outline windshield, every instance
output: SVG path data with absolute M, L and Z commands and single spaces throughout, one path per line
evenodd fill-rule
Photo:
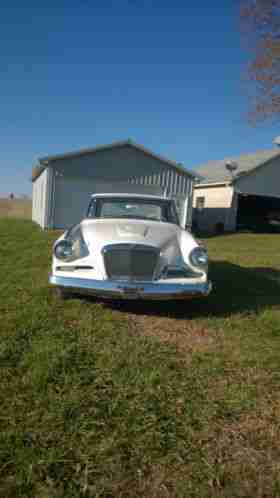
M 92 199 L 88 211 L 88 218 L 110 218 L 139 219 L 148 220 L 178 224 L 176 209 L 172 201 L 168 200 L 136 198 L 108 198 L 106 197 L 102 198 L 98 197 Z

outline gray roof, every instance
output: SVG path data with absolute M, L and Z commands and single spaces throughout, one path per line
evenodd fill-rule
M 232 161 L 237 163 L 238 167 L 234 174 L 235 179 L 244 174 L 249 173 L 268 162 L 272 159 L 280 155 L 280 149 L 278 148 L 260 151 L 250 154 L 242 155 L 238 157 L 229 157 L 222 160 L 212 160 L 203 165 L 197 167 L 193 170 L 204 178 L 198 183 L 201 184 L 227 182 L 232 180 L 232 176 L 225 166 L 227 162 Z
M 172 160 L 166 158 L 150 150 L 143 146 L 136 143 L 129 139 L 127 140 L 114 142 L 110 144 L 95 146 L 97 147 L 82 149 L 78 150 L 55 155 L 46 156 L 46 157 L 39 158 L 39 164 L 34 167 L 32 173 L 32 181 L 35 181 L 49 164 L 53 161 L 78 157 L 91 154 L 95 154 L 101 151 L 117 148 L 124 147 L 131 147 L 142 152 L 142 153 L 159 161 L 165 163 L 175 169 L 179 172 L 189 176 L 194 179 L 199 177 L 195 171 L 191 171 L 185 168 L 182 164 Z

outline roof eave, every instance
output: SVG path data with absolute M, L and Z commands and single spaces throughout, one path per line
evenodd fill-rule
M 251 175 L 251 174 L 255 172 L 259 169 L 265 166 L 272 161 L 280 156 L 280 150 L 279 153 L 274 155 L 274 156 L 264 161 L 253 168 L 247 171 L 241 172 L 243 173 L 239 175 L 241 176 L 235 176 L 233 180 L 233 183 L 237 183 L 240 180 Z
M 195 188 L 201 188 L 215 186 L 229 186 L 233 184 L 232 180 L 227 180 L 223 181 L 215 181 L 211 182 L 211 181 L 208 182 L 195 184 Z

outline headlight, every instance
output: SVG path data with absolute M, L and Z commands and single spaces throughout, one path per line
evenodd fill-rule
M 63 240 L 59 242 L 58 242 L 55 247 L 54 249 L 54 253 L 57 259 L 64 261 L 71 261 L 73 256 L 73 246 L 71 242 L 67 240 Z
M 79 259 L 83 258 L 89 255 L 88 247 L 85 242 L 80 227 L 74 227 L 69 233 L 66 238 L 58 242 L 54 247 L 54 254 L 56 258 L 65 262 L 70 262 Z
M 199 268 L 207 268 L 208 264 L 208 256 L 207 252 L 204 248 L 200 247 L 196 247 L 191 251 L 190 256 L 190 260 L 192 265 Z

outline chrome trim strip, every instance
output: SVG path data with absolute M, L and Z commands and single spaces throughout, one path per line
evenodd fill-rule
M 197 296 L 205 297 L 209 295 L 212 289 L 212 284 L 210 281 L 205 283 L 192 283 L 186 284 L 142 282 L 127 282 L 107 280 L 98 280 L 58 276 L 51 274 L 49 276 L 49 283 L 56 286 L 67 288 L 73 292 L 107 298 L 150 300 L 181 299 Z

